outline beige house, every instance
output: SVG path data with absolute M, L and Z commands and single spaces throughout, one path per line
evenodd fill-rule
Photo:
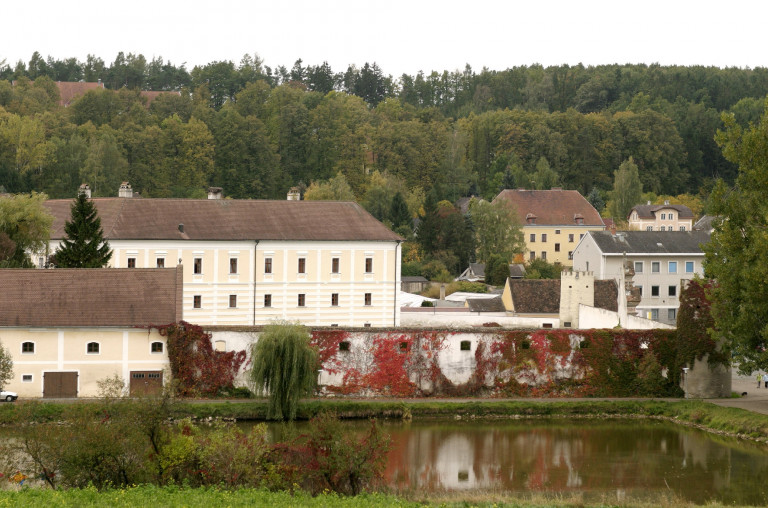
M 512 205 L 516 211 L 523 231 L 527 249 L 526 260 L 545 259 L 551 263 L 559 263 L 567 267 L 573 266 L 572 253 L 579 241 L 588 231 L 604 231 L 605 226 L 598 212 L 578 191 L 554 188 L 550 190 L 529 190 L 519 189 L 515 190 L 505 189 L 498 194 L 494 201 L 504 200 Z
M 684 205 L 670 205 L 668 200 L 662 205 L 651 205 L 649 201 L 646 205 L 638 205 L 632 208 L 628 216 L 628 226 L 630 230 L 647 231 L 692 231 L 694 215 L 690 208 Z
M 638 316 L 672 325 L 676 323 L 682 281 L 692 279 L 695 275 L 703 276 L 704 253 L 700 246 L 710 241 L 708 232 L 675 231 L 671 232 L 649 231 L 632 231 L 613 233 L 606 232 L 590 232 L 579 244 L 574 253 L 574 270 L 594 271 L 596 278 L 621 280 L 625 260 L 630 263 L 634 270 L 632 277 L 634 287 L 639 288 L 641 299 L 636 308 Z
M 12 353 L 15 375 L 6 387 L 23 397 L 45 397 L 49 398 L 92 397 L 98 395 L 97 381 L 116 375 L 127 382 L 131 393 L 160 389 L 167 374 L 168 362 L 165 337 L 147 326 L 168 324 L 182 320 L 182 271 L 181 267 L 168 269 L 112 270 L 108 269 L 0 270 L 0 342 Z
M 109 266 L 117 268 L 157 268 L 184 265 L 183 311 L 186 321 L 205 326 L 226 325 L 264 325 L 276 320 L 299 321 L 310 326 L 378 327 L 399 325 L 399 306 L 401 238 L 353 202 L 238 200 L 214 199 L 222 194 L 212 192 L 209 200 L 132 198 L 126 191 L 124 197 L 92 199 L 100 216 L 105 237 L 114 251 Z M 71 200 L 50 200 L 45 205 L 55 218 L 50 249 L 54 253 L 64 235 L 64 222 L 69 219 Z

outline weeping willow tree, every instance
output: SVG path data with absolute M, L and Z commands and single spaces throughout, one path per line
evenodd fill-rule
M 268 403 L 267 418 L 276 420 L 295 419 L 298 401 L 302 397 L 310 394 L 314 388 L 317 379 L 318 359 L 317 352 L 310 344 L 310 335 L 305 327 L 296 323 L 282 322 L 265 327 L 257 343 L 252 346 L 252 361 L 251 380 L 257 392 L 261 395 L 268 394 Z

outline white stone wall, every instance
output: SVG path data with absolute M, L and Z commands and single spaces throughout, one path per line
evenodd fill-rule
M 619 325 L 619 315 L 617 312 L 581 305 L 579 308 L 579 315 L 580 329 L 594 329 L 613 328 Z M 636 316 L 630 315 L 627 318 L 627 322 L 624 328 L 640 330 L 657 329 L 674 329 L 674 326 Z

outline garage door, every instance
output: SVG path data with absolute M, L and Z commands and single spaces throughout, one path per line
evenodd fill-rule
M 46 372 L 42 375 L 44 379 L 43 398 L 76 398 L 78 393 L 77 387 L 78 381 L 78 372 Z
M 158 394 L 162 391 L 163 381 L 162 371 L 132 371 L 130 377 L 130 396 L 134 397 L 137 396 Z

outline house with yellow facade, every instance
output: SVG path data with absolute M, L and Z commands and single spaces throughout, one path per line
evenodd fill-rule
M 148 326 L 168 324 L 182 320 L 182 267 L 163 269 L 112 270 L 108 269 L 0 269 L 0 342 L 12 355 L 14 375 L 5 388 L 19 394 L 21 398 L 35 397 L 58 398 L 94 397 L 99 395 L 98 381 L 115 376 L 125 380 L 131 394 L 159 390 L 168 374 L 169 364 L 165 337 Z
M 521 225 L 526 244 L 526 260 L 533 260 L 539 258 L 568 267 L 573 265 L 572 256 L 577 244 L 588 231 L 605 231 L 605 225 L 597 210 L 577 191 L 555 188 L 548 190 L 505 189 L 498 194 L 493 202 L 504 201 L 512 205 L 517 214 L 518 223 Z
M 146 199 L 132 196 L 130 189 L 121 189 L 121 197 L 92 199 L 98 211 L 105 237 L 113 251 L 109 267 L 134 269 L 184 266 L 183 309 L 186 321 L 203 326 L 245 326 L 264 325 L 277 320 L 297 321 L 312 326 L 367 327 L 399 326 L 399 304 L 401 239 L 355 202 L 242 200 L 221 199 L 221 193 L 211 193 L 208 199 Z M 64 235 L 64 224 L 70 217 L 71 200 L 48 200 L 45 206 L 54 216 L 49 253 L 54 254 Z

